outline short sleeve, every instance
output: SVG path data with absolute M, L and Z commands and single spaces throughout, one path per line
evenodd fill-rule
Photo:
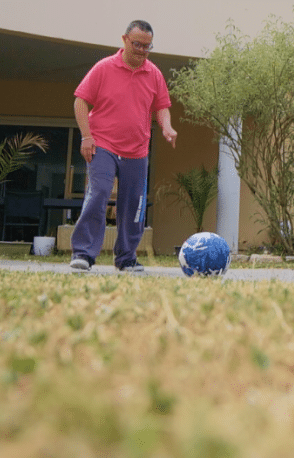
M 74 92 L 74 95 L 81 98 L 89 103 L 89 104 L 94 105 L 97 99 L 99 93 L 99 89 L 101 82 L 103 74 L 103 68 L 98 61 L 92 68 L 85 76 Z
M 171 106 L 171 102 L 166 82 L 162 74 L 159 70 L 157 70 L 156 75 L 157 89 L 157 93 L 153 102 L 152 111 L 158 111 L 165 108 L 169 108 Z

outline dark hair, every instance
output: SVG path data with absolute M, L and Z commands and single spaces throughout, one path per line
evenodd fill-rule
M 129 34 L 129 32 L 136 27 L 137 27 L 142 31 L 146 32 L 150 32 L 152 35 L 153 37 L 153 30 L 151 26 L 148 22 L 140 20 L 133 20 L 129 25 L 126 30 L 126 34 Z

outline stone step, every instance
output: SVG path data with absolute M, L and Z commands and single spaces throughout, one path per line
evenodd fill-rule
M 282 263 L 283 261 L 282 257 L 269 254 L 252 254 L 250 257 L 249 262 L 252 263 Z

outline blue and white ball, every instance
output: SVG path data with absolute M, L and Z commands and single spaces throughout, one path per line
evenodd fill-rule
M 231 261 L 230 250 L 226 240 L 216 234 L 208 232 L 203 232 L 201 233 L 197 233 L 188 238 L 182 245 L 178 258 L 183 271 L 188 277 L 196 274 L 204 276 L 215 276 L 224 274 L 227 270 Z

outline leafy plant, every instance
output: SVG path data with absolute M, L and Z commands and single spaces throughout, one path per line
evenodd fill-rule
M 10 139 L 5 139 L 0 145 L 0 183 L 3 182 L 7 175 L 12 172 L 22 167 L 27 161 L 35 152 L 31 149 L 34 147 L 38 148 L 45 152 L 47 151 L 48 145 L 45 139 L 39 135 L 35 135 L 31 133 L 27 133 L 25 136 L 21 135 L 17 135 Z
M 181 204 L 183 208 L 187 208 L 191 213 L 195 223 L 197 233 L 203 231 L 203 220 L 205 212 L 208 207 L 217 195 L 217 184 L 218 170 L 216 167 L 211 171 L 207 171 L 202 165 L 201 169 L 193 168 L 186 172 L 179 172 L 175 174 L 174 180 L 177 187 L 176 190 L 172 183 L 164 184 L 159 187 L 156 196 L 157 200 L 160 200 L 169 196 L 174 196 L 175 198 L 172 202 L 172 204 Z
M 185 120 L 210 127 L 214 131 L 216 139 L 221 139 L 230 151 L 240 176 L 248 186 L 261 208 L 262 215 L 260 221 L 268 228 L 275 241 L 282 244 L 287 253 L 294 253 L 293 225 L 294 221 L 294 67 L 294 25 L 285 23 L 273 16 L 266 24 L 259 36 L 251 41 L 236 28 L 231 21 L 228 25 L 228 31 L 223 36 L 217 35 L 217 46 L 206 59 L 192 60 L 188 66 L 177 71 L 173 69 L 173 78 L 170 82 L 171 94 L 185 107 Z

